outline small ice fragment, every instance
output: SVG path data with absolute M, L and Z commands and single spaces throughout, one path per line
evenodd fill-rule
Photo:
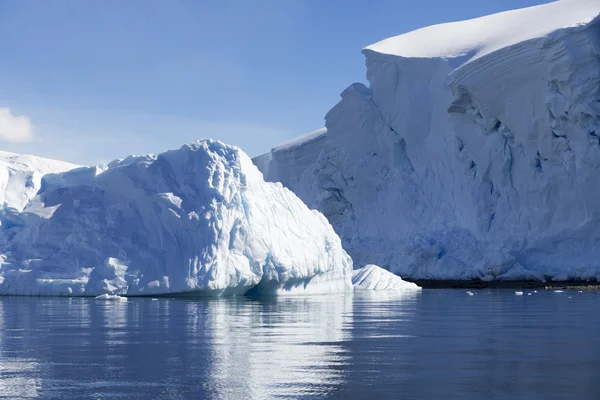
M 533 295 L 532 294 L 531 292 L 526 294 L 529 296 Z
M 126 297 L 122 297 L 118 295 L 106 294 L 101 294 L 103 295 L 96 296 L 95 299 L 98 300 L 103 300 L 122 301 L 127 301 L 127 299 Z
M 523 296 L 521 295 L 525 294 L 521 291 L 515 291 L 515 295 L 519 296 Z
M 553 292 L 558 293 L 562 293 L 565 291 L 561 290 L 556 290 Z
M 359 269 L 355 269 L 352 273 L 352 284 L 355 290 L 376 290 L 380 291 L 385 290 L 403 291 L 410 290 L 422 290 L 416 284 L 402 280 L 399 276 L 388 271 L 374 264 L 369 264 Z
M 467 293 L 466 291 L 467 295 L 472 296 L 474 296 L 474 293 L 471 291 L 467 291 Z

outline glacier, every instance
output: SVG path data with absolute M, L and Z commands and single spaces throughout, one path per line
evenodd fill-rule
M 253 160 L 268 180 L 280 182 L 297 194 L 310 208 L 319 209 L 332 224 L 357 267 L 374 263 L 405 278 L 445 280 L 600 280 L 600 79 L 600 2 L 596 0 L 563 0 L 539 6 L 505 12 L 471 20 L 436 25 L 384 40 L 364 49 L 369 87 L 356 82 L 341 93 L 341 101 L 325 116 L 325 129 L 280 146 Z
M 174 294 L 215 296 L 252 293 L 263 294 L 308 294 L 352 291 L 352 260 L 343 249 L 339 238 L 323 214 L 306 207 L 298 197 L 279 183 L 268 183 L 246 154 L 237 148 L 208 139 L 190 143 L 180 148 L 157 155 L 133 156 L 98 167 L 80 167 L 60 173 L 50 173 L 40 178 L 38 192 L 29 187 L 14 207 L 6 207 L 0 214 L 3 243 L 0 247 L 0 294 L 30 295 L 99 296 L 98 299 L 117 299 L 122 296 Z

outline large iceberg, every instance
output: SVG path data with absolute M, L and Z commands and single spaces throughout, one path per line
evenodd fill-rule
M 0 246 L 0 294 L 104 296 L 167 294 L 242 294 L 252 291 L 269 294 L 338 292 L 351 290 L 352 262 L 330 224 L 321 213 L 309 210 L 298 197 L 278 183 L 266 183 L 261 173 L 241 150 L 212 140 L 202 140 L 162 154 L 134 157 L 116 161 L 107 166 L 79 168 L 63 173 L 46 175 L 41 181 L 39 192 L 23 210 L 8 209 L 1 215 L 2 229 L 7 244 Z
M 513 279 L 600 279 L 600 0 L 564 0 L 539 6 L 506 12 L 467 21 L 432 26 L 379 42 L 364 49 L 370 87 L 355 82 L 342 93 L 342 100 L 326 115 L 326 129 L 255 159 L 268 180 L 283 182 L 312 208 L 319 209 L 329 219 L 356 265 L 375 263 L 406 278 L 419 279 Z

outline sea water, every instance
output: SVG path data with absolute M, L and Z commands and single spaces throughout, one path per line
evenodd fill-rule
M 522 296 L 511 290 L 481 290 L 469 296 L 465 290 L 424 290 L 419 293 L 359 293 L 347 295 L 278 298 L 176 299 L 131 298 L 127 301 L 105 301 L 83 298 L 0 297 L 0 398 L 121 399 L 260 399 L 277 398 L 503 399 L 600 398 L 600 292 L 525 290 Z

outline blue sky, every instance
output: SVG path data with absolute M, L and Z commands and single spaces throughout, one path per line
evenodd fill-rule
M 131 154 L 154 153 L 177 147 L 190 140 L 212 137 L 239 146 L 252 156 L 266 152 L 276 144 L 323 126 L 323 116 L 338 100 L 340 92 L 353 82 L 365 82 L 365 68 L 361 49 L 371 43 L 427 25 L 471 18 L 505 10 L 547 3 L 539 0 L 221 0 L 0 0 L 0 35 L 3 44 L 0 57 L 0 149 L 49 157 L 84 164 L 95 164 Z

